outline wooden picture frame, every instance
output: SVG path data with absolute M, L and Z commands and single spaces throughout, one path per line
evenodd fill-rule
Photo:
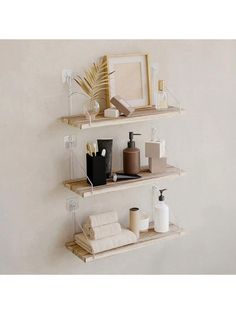
M 152 106 L 151 92 L 150 75 L 149 62 L 149 58 L 148 54 L 137 53 L 135 54 L 105 55 L 107 63 L 107 69 L 108 73 L 114 72 L 109 77 L 109 85 L 107 91 L 107 107 L 110 107 L 110 99 L 114 96 L 119 95 L 128 102 L 130 106 L 137 108 L 144 108 Z

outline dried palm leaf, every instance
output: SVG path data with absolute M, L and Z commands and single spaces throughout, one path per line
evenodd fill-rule
M 114 71 L 110 73 L 107 72 L 107 61 L 102 58 L 98 61 L 97 65 L 95 62 L 86 72 L 85 70 L 85 75 L 82 79 L 81 77 L 77 75 L 74 79 L 77 84 L 78 84 L 85 94 L 89 97 L 91 101 L 97 101 L 101 99 L 102 92 L 108 88 L 109 80 L 108 76 L 115 72 Z

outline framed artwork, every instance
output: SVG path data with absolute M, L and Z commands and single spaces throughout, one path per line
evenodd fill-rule
M 149 69 L 149 62 L 147 54 L 128 54 L 124 55 L 109 55 L 105 56 L 107 61 L 108 73 L 113 72 L 109 77 L 109 83 L 107 97 L 107 106 L 110 107 L 110 99 L 114 96 L 119 95 L 128 102 L 130 106 L 137 108 L 151 106 L 150 76 Z

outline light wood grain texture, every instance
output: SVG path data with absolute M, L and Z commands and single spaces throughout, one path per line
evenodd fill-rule
M 93 255 L 89 253 L 74 242 L 76 241 L 67 242 L 65 245 L 68 250 L 69 250 L 83 261 L 87 263 L 98 259 L 105 258 L 110 256 L 127 252 L 144 247 L 158 243 L 161 240 L 168 239 L 180 236 L 184 233 L 183 229 L 171 223 L 169 232 L 165 233 L 155 233 L 154 229 L 150 229 L 146 232 L 140 233 L 140 237 L 138 242 L 121 247 L 110 250 Z
M 94 187 L 92 192 L 91 186 L 88 184 L 86 179 L 68 180 L 64 182 L 64 186 L 68 188 L 72 191 L 78 194 L 83 198 L 92 196 L 93 195 L 102 194 L 116 191 L 125 190 L 129 188 L 133 188 L 145 185 L 154 183 L 159 180 L 165 178 L 174 177 L 185 174 L 182 170 L 173 166 L 167 165 L 166 170 L 162 173 L 155 174 L 150 172 L 148 168 L 144 167 L 139 174 L 141 178 L 131 180 L 114 182 L 108 181 L 106 185 L 103 185 Z
M 81 115 L 67 116 L 61 118 L 61 121 L 72 126 L 77 127 L 81 129 L 95 128 L 97 127 L 112 126 L 125 124 L 132 123 L 149 121 L 178 114 L 185 111 L 176 107 L 171 106 L 164 110 L 157 110 L 153 107 L 136 109 L 131 117 L 120 116 L 119 118 L 105 118 L 103 113 L 96 116 L 96 119 L 90 124 L 88 119 Z
M 110 89 L 108 85 L 107 88 L 105 92 L 106 100 L 106 108 L 109 108 L 110 106 L 110 98 L 111 100 L 110 93 Z M 107 64 L 106 70 L 108 78 L 109 80 L 108 72 L 109 74 L 108 63 L 109 57 L 110 56 L 106 55 L 105 54 L 104 59 L 106 62 L 106 66 Z
M 151 81 L 150 66 L 150 61 L 149 54 L 146 54 L 147 71 L 147 75 L 148 91 L 149 91 L 148 98 L 149 104 L 150 106 L 154 105 L 152 94 L 153 90 L 152 89 Z

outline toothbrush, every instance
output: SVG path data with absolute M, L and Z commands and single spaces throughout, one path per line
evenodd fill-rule
M 105 157 L 106 153 L 106 149 L 102 149 L 101 156 Z
M 91 156 L 93 156 L 92 151 L 92 149 L 91 144 L 87 143 L 86 145 L 87 153 Z
M 95 143 L 90 144 L 92 145 L 92 151 L 96 157 L 97 151 L 97 144 Z

